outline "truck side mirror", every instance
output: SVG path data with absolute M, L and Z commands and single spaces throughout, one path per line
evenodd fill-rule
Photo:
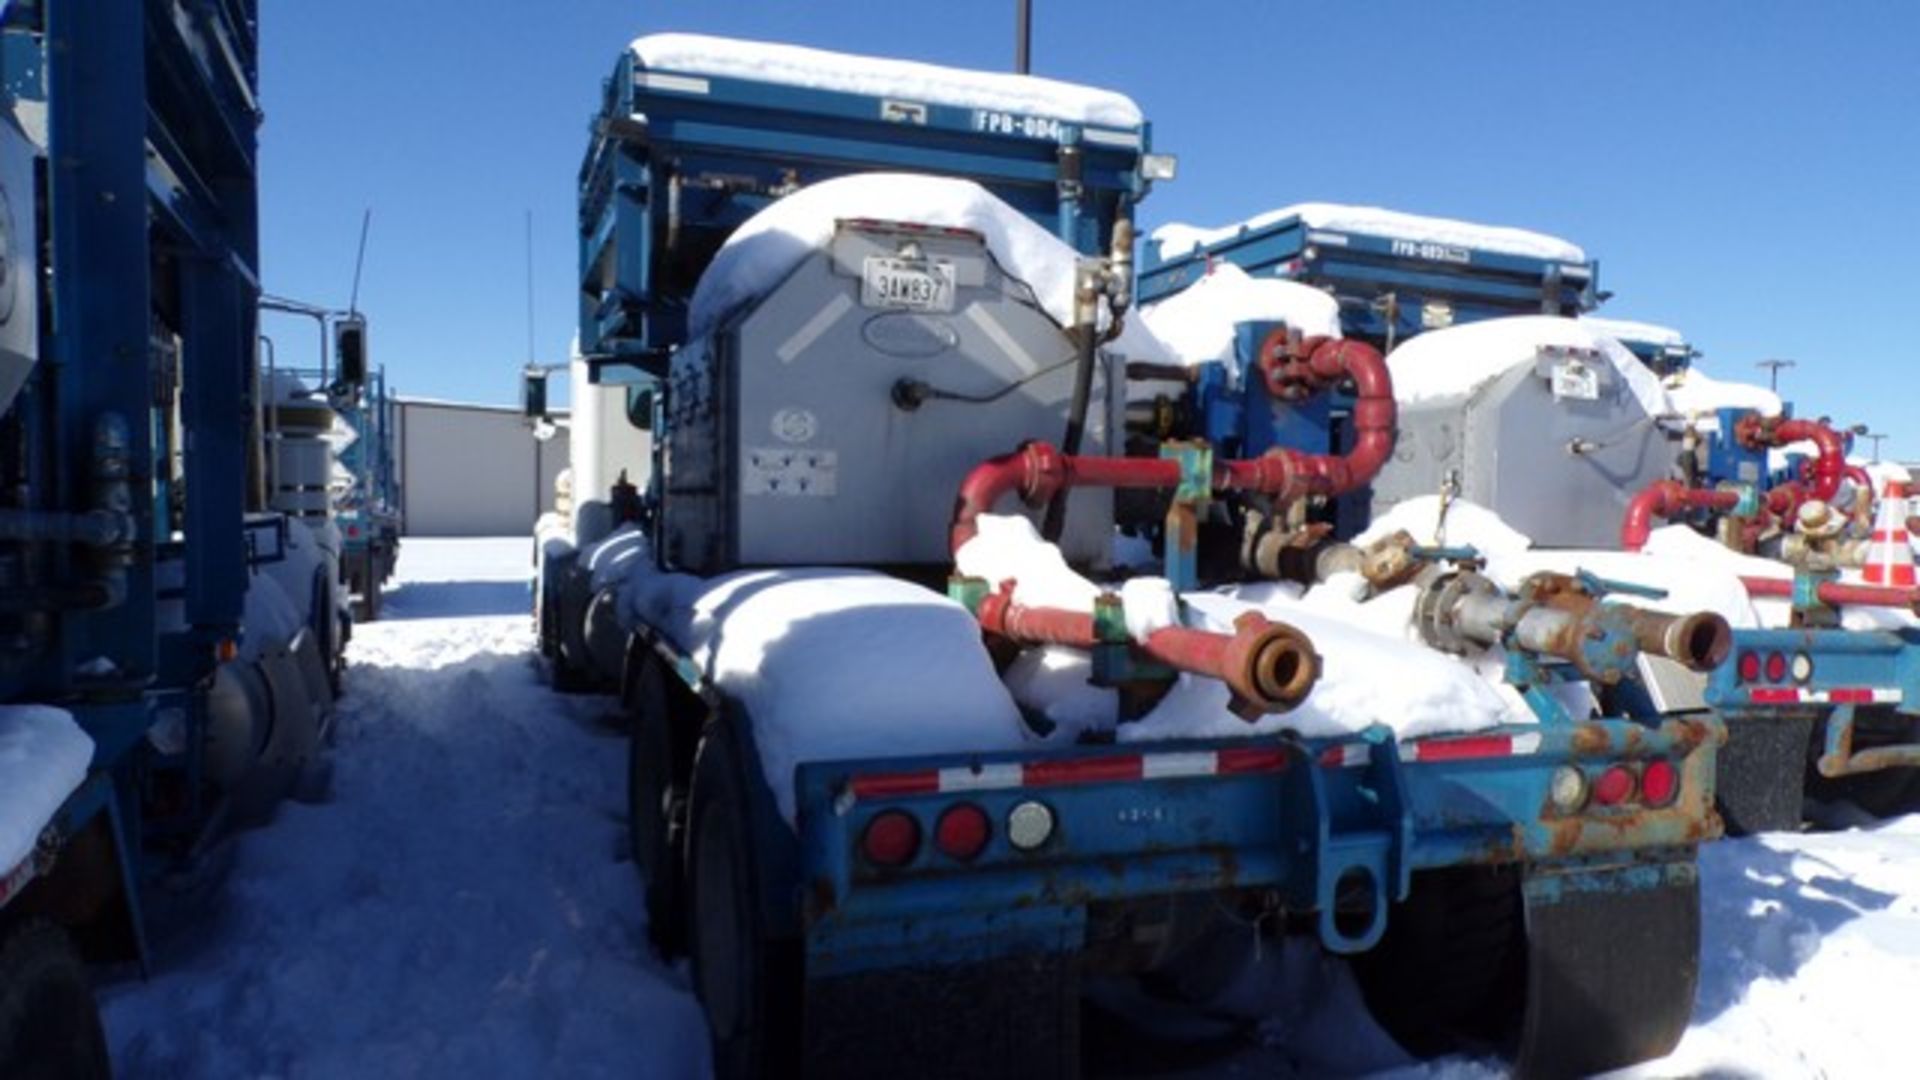
M 522 383 L 521 402 L 523 419 L 530 423 L 538 423 L 548 417 L 547 390 L 547 372 L 536 369 L 527 369 L 522 372 Z
M 653 427 L 654 393 L 653 389 L 636 385 L 627 387 L 626 396 L 626 408 L 628 420 L 635 429 L 649 432 Z
M 356 315 L 339 318 L 334 324 L 334 342 L 337 365 L 336 383 L 357 390 L 366 384 L 368 371 L 366 349 L 366 323 L 364 318 Z

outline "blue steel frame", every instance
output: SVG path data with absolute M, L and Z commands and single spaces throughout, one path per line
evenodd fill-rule
M 894 170 L 957 176 L 978 182 L 1085 254 L 1104 252 L 1115 221 L 1148 192 L 1138 165 L 1151 140 L 1150 124 L 1128 129 L 1078 125 L 1055 117 L 1013 117 L 984 111 L 690 73 L 648 70 L 626 50 L 607 83 L 580 174 L 580 349 L 590 359 L 625 362 L 658 357 L 684 340 L 686 309 L 701 268 L 727 234 L 773 200 L 773 192 L 849 173 Z M 595 374 L 611 381 L 631 380 L 603 362 Z M 669 237 L 688 252 L 667 252 Z M 1078 160 L 1063 171 L 1062 156 Z
M 966 962 L 1012 952 L 1080 947 L 1090 905 L 1200 891 L 1277 890 L 1289 911 L 1314 915 L 1321 943 L 1337 952 L 1364 952 L 1384 934 L 1390 903 L 1407 899 L 1417 869 L 1515 863 L 1569 870 L 1632 860 L 1686 862 L 1710 833 L 1714 750 L 1725 729 L 1709 718 L 1650 725 L 1628 720 L 1509 727 L 1460 739 L 1431 738 L 1426 743 L 1468 745 L 1491 736 L 1541 740 L 1533 753 L 1409 762 L 1410 747 L 1379 726 L 1345 741 L 1292 736 L 810 764 L 798 768 L 798 865 L 780 895 L 798 900 L 780 922 L 805 934 L 809 978 L 887 966 Z M 1263 774 L 1099 781 L 1050 787 L 851 800 L 849 784 L 858 775 L 920 769 L 980 770 L 1140 753 L 1245 752 L 1264 748 L 1284 753 L 1284 766 Z M 925 845 L 908 868 L 888 873 L 863 864 L 856 850 L 861 832 L 874 815 L 891 808 L 912 813 L 930 838 L 939 811 L 963 801 L 977 805 L 997 824 L 1021 801 L 1043 802 L 1058 821 L 1053 840 L 1034 853 L 1016 850 L 999 825 L 981 856 L 962 864 Z M 1574 763 L 1590 774 L 1617 762 L 1639 763 L 1672 760 L 1683 777 L 1681 794 L 1666 808 L 1588 806 L 1572 814 L 1553 810 L 1548 792 L 1557 766 Z M 1357 928 L 1336 921 L 1337 893 L 1355 870 L 1373 890 L 1371 913 Z
M 9 5 L 5 15 L 10 94 L 46 102 L 48 145 L 44 163 L 50 317 L 42 318 L 41 362 L 12 409 L 45 457 L 35 463 L 27 510 L 73 513 L 93 506 L 92 447 L 102 418 L 117 418 L 128 431 L 136 534 L 123 601 L 102 610 L 59 613 L 36 663 L 0 683 L 0 700 L 49 702 L 66 706 L 96 745 L 91 776 L 60 811 L 56 832 L 70 836 L 107 812 L 119 852 L 136 941 L 144 954 L 135 869 L 149 823 L 171 832 L 178 824 L 141 821 L 142 780 L 153 769 L 182 770 L 195 794 L 182 818 L 201 814 L 195 782 L 207 684 L 220 646 L 238 635 L 250 560 L 244 519 L 258 278 L 255 132 L 258 121 L 256 0 L 43 0 Z M 159 316 L 178 335 L 182 378 L 181 420 L 190 437 L 185 454 L 184 543 L 175 543 L 155 519 L 152 331 Z M 188 752 L 163 756 L 144 736 L 164 716 L 184 722 Z M 88 568 L 64 548 L 48 546 L 53 581 L 76 581 Z M 184 605 L 185 631 L 163 634 L 156 614 L 161 601 L 175 598 Z M 164 597 L 155 586 L 157 564 L 183 563 L 184 589 Z M 81 675 L 81 664 L 99 657 L 112 663 L 107 677 Z
M 1504 316 L 1541 313 L 1571 315 L 1592 310 L 1598 304 L 1598 262 L 1568 263 L 1451 245 L 1411 244 L 1384 236 L 1312 228 L 1292 215 L 1174 257 L 1162 257 L 1160 243 L 1149 242 L 1139 273 L 1138 294 L 1142 304 L 1161 300 L 1197 282 L 1214 259 L 1228 262 L 1256 277 L 1279 277 L 1329 289 L 1340 302 L 1344 334 L 1380 343 L 1390 338 L 1400 341 L 1423 331 L 1422 308 L 1429 302 L 1449 304 L 1453 324 Z M 1376 302 L 1390 295 L 1395 298 L 1395 317 L 1390 321 Z
M 1811 716 L 1818 723 L 1823 746 L 1816 766 L 1823 775 L 1835 777 L 1893 767 L 1920 766 L 1920 629 L 1855 631 L 1837 629 L 1735 630 L 1730 658 L 1711 674 L 1705 698 L 1736 729 L 1744 718 L 1792 714 Z M 1808 677 L 1794 677 L 1790 660 L 1788 678 L 1778 682 L 1764 678 L 1751 683 L 1740 679 L 1740 659 L 1747 655 L 1801 657 Z M 1865 747 L 1855 747 L 1857 725 L 1865 713 L 1905 720 L 1906 738 Z M 1796 691 L 1796 700 L 1776 700 L 1781 691 Z M 1873 700 L 1874 690 L 1895 700 Z

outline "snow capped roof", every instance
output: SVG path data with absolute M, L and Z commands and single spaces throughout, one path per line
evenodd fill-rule
M 1708 414 L 1723 408 L 1753 409 L 1767 415 L 1780 415 L 1784 404 L 1777 393 L 1754 384 L 1716 380 L 1707 375 L 1697 363 L 1685 370 L 1674 374 L 1665 381 L 1665 389 L 1675 412 L 1687 415 Z
M 1139 107 L 1129 98 L 1116 92 L 1032 76 L 978 71 L 787 45 L 682 33 L 665 33 L 641 37 L 632 43 L 631 49 L 643 68 L 764 82 L 803 88 L 902 99 L 916 102 L 1044 116 L 1076 123 L 1133 128 L 1145 122 Z
M 1381 236 L 1393 239 L 1467 247 L 1489 252 L 1572 263 L 1586 263 L 1587 255 L 1578 245 L 1550 235 L 1511 227 L 1485 225 L 1453 219 L 1423 216 L 1376 207 L 1313 202 L 1291 205 L 1268 211 L 1240 223 L 1211 229 L 1185 224 L 1167 224 L 1153 231 L 1152 238 L 1161 244 L 1161 258 L 1171 258 L 1233 238 L 1242 231 L 1254 231 L 1295 216 L 1310 228 Z
M 690 305 L 689 337 L 703 336 L 733 311 L 769 292 L 811 254 L 827 245 L 841 219 L 863 218 L 967 229 L 980 233 L 1003 269 L 1028 284 L 1049 314 L 1063 326 L 1072 323 L 1074 277 L 1079 256 L 1072 248 L 980 186 L 967 180 L 903 173 L 867 173 L 824 180 L 785 197 L 757 213 L 730 236 L 701 277 Z
M 94 743 L 65 710 L 41 705 L 0 705 L 0 875 L 4 875 L 32 853 L 41 833 L 70 794 L 82 783 L 93 755 Z
M 1596 332 L 1623 342 L 1639 342 L 1661 347 L 1683 347 L 1687 345 L 1686 337 L 1677 329 L 1656 324 L 1586 315 L 1580 315 L 1578 320 Z
M 1340 336 L 1338 303 L 1333 297 L 1315 288 L 1284 279 L 1254 278 L 1237 266 L 1218 262 L 1192 286 L 1161 302 L 1143 308 L 1141 318 L 1161 341 L 1186 364 L 1233 360 L 1235 328 L 1238 323 L 1256 321 L 1282 322 L 1308 336 Z
M 1387 361 L 1397 400 L 1406 405 L 1432 399 L 1467 395 L 1518 366 L 1533 363 L 1541 347 L 1576 348 L 1599 351 L 1612 365 L 1649 416 L 1666 415 L 1673 410 L 1657 377 L 1619 342 L 1574 319 L 1543 315 L 1499 318 L 1432 331 L 1414 337 L 1388 355 Z

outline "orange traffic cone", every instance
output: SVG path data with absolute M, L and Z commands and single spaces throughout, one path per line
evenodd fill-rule
M 1871 584 L 1899 587 L 1912 587 L 1917 585 L 1913 551 L 1906 522 L 1907 484 L 1890 479 L 1881 498 L 1863 572 L 1864 582 Z

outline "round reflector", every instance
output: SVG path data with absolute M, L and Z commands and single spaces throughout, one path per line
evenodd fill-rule
M 900 810 L 888 810 L 880 813 L 870 820 L 862 836 L 862 851 L 869 862 L 884 868 L 896 868 L 910 862 L 917 851 L 920 839 L 920 827 L 912 816 Z
M 1625 802 L 1631 795 L 1634 787 L 1634 779 L 1632 773 L 1622 765 L 1616 765 L 1606 769 L 1595 783 L 1593 789 L 1594 800 L 1603 805 L 1612 806 Z
M 1768 681 L 1777 683 L 1785 680 L 1788 672 L 1788 661 L 1783 653 L 1775 652 L 1768 654 L 1766 661 L 1766 676 Z
M 1576 812 L 1585 804 L 1588 794 L 1588 787 L 1585 775 L 1576 767 L 1569 764 L 1557 767 L 1551 777 L 1550 798 L 1555 808 L 1564 813 Z
M 969 861 L 979 855 L 986 845 L 990 834 L 990 821 L 982 809 L 972 803 L 961 803 L 950 808 L 941 815 L 936 826 L 935 845 L 943 854 L 960 861 Z
M 1743 652 L 1740 656 L 1738 662 L 1738 676 L 1741 681 L 1749 683 L 1756 682 L 1760 679 L 1762 671 L 1762 663 L 1758 654 L 1753 652 Z
M 1016 805 L 1009 813 L 1007 823 L 1007 837 L 1010 844 L 1020 851 L 1033 851 L 1044 845 L 1050 838 L 1055 826 L 1054 816 L 1050 809 L 1043 804 L 1035 801 L 1027 801 Z
M 1672 802 L 1678 793 L 1679 779 L 1677 771 L 1671 762 L 1662 759 L 1650 762 L 1643 771 L 1641 779 L 1642 801 L 1649 806 L 1662 807 Z
M 1814 671 L 1814 665 L 1811 656 L 1804 652 L 1799 652 L 1793 655 L 1791 663 L 1791 672 L 1795 681 L 1804 683 L 1810 680 Z

